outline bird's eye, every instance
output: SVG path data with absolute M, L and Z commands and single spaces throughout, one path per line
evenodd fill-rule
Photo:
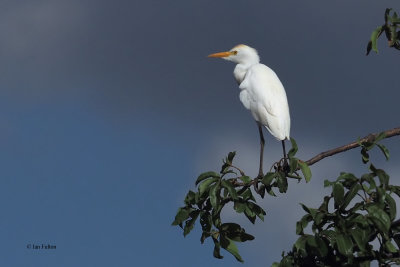
M 232 55 L 236 55 L 237 53 L 237 51 L 235 50 L 231 52 L 234 54 Z

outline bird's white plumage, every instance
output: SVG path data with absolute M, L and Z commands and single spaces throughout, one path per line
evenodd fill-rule
M 255 64 L 249 67 L 243 80 L 239 85 L 240 91 L 240 100 L 246 108 L 250 110 L 255 120 L 263 124 L 274 137 L 280 140 L 289 139 L 290 133 L 290 120 L 289 109 L 285 90 L 279 79 L 273 70 L 262 64 Z
M 226 52 L 218 53 L 210 55 L 210 57 L 221 57 L 227 60 L 237 63 L 234 72 L 234 76 L 239 85 L 241 91 L 239 96 L 241 101 L 246 108 L 250 110 L 255 120 L 264 125 L 273 136 L 279 140 L 289 139 L 290 133 L 290 116 L 287 98 L 285 90 L 281 82 L 273 70 L 266 66 L 259 63 L 259 56 L 255 49 L 245 45 L 239 45 Z

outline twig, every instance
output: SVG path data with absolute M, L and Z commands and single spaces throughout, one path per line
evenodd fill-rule
M 360 139 L 357 143 L 357 141 L 326 151 L 321 153 L 306 161 L 305 162 L 308 166 L 312 165 L 327 157 L 332 156 L 339 153 L 345 152 L 345 151 L 359 147 L 361 145 L 358 143 L 371 142 L 375 140 L 375 138 L 381 133 L 376 133 L 374 134 L 370 134 Z M 398 127 L 390 130 L 384 131 L 385 135 L 384 139 L 385 138 L 389 138 L 391 137 L 400 135 L 400 127 Z M 243 186 L 246 184 L 238 182 L 234 182 L 233 185 L 236 186 Z M 257 179 L 256 179 L 247 184 L 248 185 L 254 185 L 256 180 L 258 183 Z M 246 174 L 239 169 L 231 165 L 233 167 L 239 170 L 243 176 Z M 292 177 L 288 176 L 291 178 L 295 178 L 296 177 Z M 300 169 L 300 167 L 297 168 Z
M 356 141 L 343 146 L 326 151 L 321 153 L 306 161 L 307 165 L 312 165 L 321 160 L 327 157 L 355 148 L 360 146 L 358 142 Z M 400 127 L 398 127 L 393 129 L 385 131 L 385 138 L 389 138 L 395 136 L 400 135 Z M 370 134 L 359 140 L 360 143 L 369 142 L 373 141 L 379 134 L 380 133 L 376 133 L 374 134 Z
M 231 164 L 229 166 L 239 171 L 241 175 L 241 176 L 245 176 L 244 170 L 243 172 L 240 168 L 239 168 Z

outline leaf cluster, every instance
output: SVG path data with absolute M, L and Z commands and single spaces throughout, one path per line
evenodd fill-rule
M 325 181 L 325 187 L 332 187 L 331 195 L 325 196 L 321 205 L 317 208 L 311 208 L 301 204 L 306 213 L 296 225 L 296 233 L 300 236 L 293 246 L 292 251 L 284 255 L 280 263 L 274 263 L 273 267 L 282 266 L 370 266 L 372 261 L 378 261 L 381 266 L 394 263 L 400 264 L 400 223 L 396 220 L 396 203 L 392 195 L 400 196 L 400 186 L 389 185 L 389 176 L 384 170 L 376 168 L 373 164 L 369 164 L 369 172 L 359 177 L 351 173 L 341 173 L 335 181 Z M 361 143 L 361 154 L 364 164 L 369 161 L 368 151 L 376 145 L 381 149 L 387 159 L 390 153 L 383 145 L 376 143 L 385 136 L 381 136 L 374 141 Z M 305 233 L 310 227 L 312 233 Z
M 235 223 L 222 223 L 221 218 L 221 212 L 227 203 L 234 202 L 234 209 L 239 213 L 244 213 L 253 224 L 258 216 L 262 221 L 266 212 L 256 204 L 255 199 L 250 189 L 245 185 L 251 182 L 251 178 L 244 175 L 237 177 L 242 181 L 244 186 L 238 190 L 234 187 L 234 182 L 237 178 L 226 178 L 228 174 L 236 174 L 231 167 L 235 152 L 231 152 L 225 160 L 220 173 L 210 171 L 202 174 L 197 178 L 196 183 L 198 190 L 197 192 L 189 191 L 185 198 L 185 206 L 180 208 L 172 225 L 178 225 L 183 228 L 185 237 L 193 228 L 194 223 L 199 216 L 202 230 L 201 243 L 203 243 L 207 238 L 211 237 L 214 243 L 214 257 L 221 259 L 223 257 L 220 252 L 221 247 L 229 252 L 239 261 L 243 261 L 239 253 L 235 242 L 244 242 L 255 238 L 251 235 L 246 233 L 244 228 Z
M 375 52 L 378 53 L 377 45 L 377 41 L 381 34 L 385 32 L 386 39 L 387 37 L 389 47 L 392 47 L 400 51 L 400 31 L 398 31 L 400 28 L 400 17 L 398 17 L 397 13 L 391 10 L 391 8 L 387 8 L 385 12 L 384 19 L 385 23 L 381 26 L 377 27 L 372 33 L 369 41 L 367 47 L 367 55 L 370 53 L 371 49 Z
M 243 261 L 239 253 L 236 243 L 252 240 L 255 237 L 247 233 L 243 227 L 238 224 L 231 222 L 222 222 L 221 215 L 222 211 L 230 202 L 237 213 L 243 214 L 253 225 L 258 217 L 262 221 L 267 213 L 257 203 L 254 193 L 259 195 L 261 198 L 265 198 L 265 192 L 272 196 L 277 196 L 272 188 L 277 188 L 280 193 L 285 193 L 288 188 L 288 179 L 293 178 L 300 181 L 302 179 L 296 171 L 301 170 L 306 181 L 309 181 L 311 177 L 311 172 L 308 165 L 294 156 L 298 150 L 295 140 L 291 139 L 292 147 L 288 154 L 289 160 L 289 169 L 284 169 L 283 164 L 283 159 L 274 164 L 270 171 L 262 177 L 252 178 L 248 176 L 239 168 L 232 164 L 236 153 L 231 151 L 224 160 L 219 173 L 213 171 L 209 171 L 201 174 L 196 181 L 197 191 L 189 191 L 184 199 L 185 206 L 179 208 L 172 225 L 180 226 L 183 230 L 184 237 L 190 233 L 194 227 L 196 221 L 199 220 L 202 230 L 202 234 L 200 240 L 202 244 L 207 238 L 211 238 L 214 244 L 214 249 L 213 253 L 214 257 L 222 259 L 221 248 L 229 252 L 239 261 Z

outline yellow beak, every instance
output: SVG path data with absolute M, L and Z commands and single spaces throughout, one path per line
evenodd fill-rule
M 208 57 L 219 58 L 227 57 L 234 54 L 234 52 L 228 51 L 226 52 L 221 52 L 208 55 Z

